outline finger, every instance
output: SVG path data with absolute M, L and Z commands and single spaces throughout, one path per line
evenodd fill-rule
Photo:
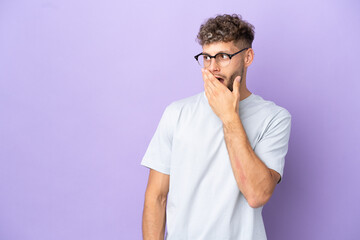
M 215 89 L 221 89 L 223 90 L 228 88 L 220 82 L 210 71 L 206 70 L 205 71 L 206 75 L 207 74 L 209 81 L 211 81 L 212 82 Z
M 218 83 L 219 84 L 221 85 L 221 84 L 217 79 L 209 70 L 205 69 L 204 72 L 204 73 L 207 77 L 207 78 L 209 81 L 213 86 L 214 87 L 219 87 Z
M 213 95 L 213 91 L 212 86 L 210 86 L 207 80 L 204 84 L 205 93 L 210 94 L 208 95 Z
M 202 69 L 202 72 L 204 83 L 206 83 L 209 88 L 213 90 L 215 89 L 215 86 L 209 78 L 210 76 L 209 77 L 208 72 L 206 72 L 207 70 Z
M 233 85 L 233 95 L 238 99 L 240 99 L 240 84 L 241 76 L 237 76 L 234 80 Z
M 208 102 L 211 97 L 210 93 L 206 90 L 205 89 L 205 94 L 208 100 Z
M 207 73 L 206 75 L 204 70 L 203 68 L 201 69 L 204 83 L 204 89 L 206 94 L 211 94 L 212 96 L 213 92 L 213 87 L 214 89 L 213 83 L 212 85 L 208 78 L 208 77 Z
M 205 73 L 205 72 L 204 68 L 201 68 L 202 75 L 204 82 L 208 81 L 207 76 Z

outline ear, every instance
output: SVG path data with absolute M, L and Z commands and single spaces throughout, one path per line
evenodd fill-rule
M 250 49 L 246 50 L 244 60 L 244 65 L 246 68 L 250 66 L 252 64 L 254 57 L 254 52 L 252 48 L 248 48 Z

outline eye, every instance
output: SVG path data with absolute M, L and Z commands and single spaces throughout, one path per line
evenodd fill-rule
M 203 59 L 207 61 L 209 61 L 211 58 L 209 56 L 205 55 L 203 55 Z
M 225 60 L 229 59 L 229 56 L 226 54 L 219 54 L 218 56 L 221 60 Z

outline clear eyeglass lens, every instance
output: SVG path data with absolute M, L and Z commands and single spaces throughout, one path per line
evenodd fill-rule
M 206 67 L 210 65 L 211 59 L 211 58 L 206 55 L 201 55 L 198 57 L 198 61 L 201 67 Z
M 215 59 L 216 63 L 221 66 L 223 67 L 228 65 L 230 63 L 230 59 L 228 55 L 224 54 L 218 54 Z M 209 56 L 205 55 L 200 55 L 198 58 L 199 65 L 202 67 L 208 67 L 211 63 L 211 58 Z
M 215 60 L 217 64 L 223 67 L 227 66 L 230 62 L 231 59 L 230 59 L 229 55 L 225 54 L 218 54 L 217 56 L 216 54 Z M 208 67 L 211 63 L 211 57 L 210 57 L 207 55 L 200 55 L 198 58 L 198 62 L 201 67 Z
M 225 66 L 229 64 L 230 63 L 230 59 L 228 55 L 226 54 L 218 54 L 216 57 L 216 62 L 221 66 Z

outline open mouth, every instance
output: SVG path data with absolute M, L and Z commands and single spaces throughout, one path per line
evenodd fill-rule
M 224 79 L 219 77 L 215 77 L 222 83 L 224 83 Z

